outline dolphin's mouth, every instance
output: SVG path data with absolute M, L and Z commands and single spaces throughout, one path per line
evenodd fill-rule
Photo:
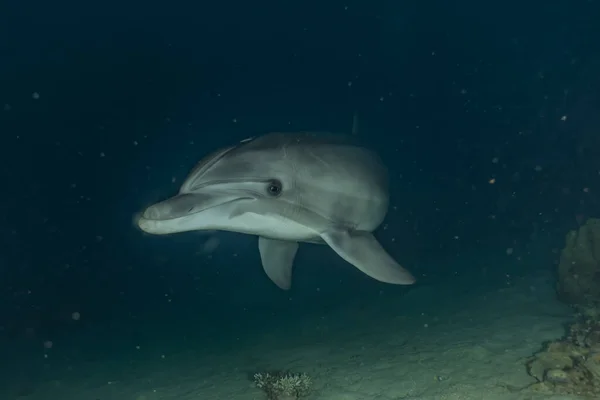
M 236 207 L 233 203 L 254 199 L 247 197 L 214 198 L 209 202 L 190 202 L 191 198 L 197 196 L 179 195 L 151 206 L 135 217 L 135 225 L 144 232 L 152 234 L 162 235 L 188 231 L 207 230 L 215 230 L 225 221 L 229 219 L 230 212 Z
M 158 221 L 164 221 L 175 220 L 180 218 L 187 217 L 203 212 L 216 207 L 243 200 L 252 200 L 252 197 L 243 197 L 230 195 L 226 196 L 219 196 L 208 194 L 186 194 L 177 195 L 171 198 L 155 204 L 145 209 L 139 216 L 139 220 Z

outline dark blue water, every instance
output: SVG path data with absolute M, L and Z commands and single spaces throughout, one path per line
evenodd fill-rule
M 600 215 L 600 23 L 600 4 L 596 1 L 517 2 L 443 1 L 270 1 L 248 2 L 1 2 L 0 9 L 0 174 L 2 185 L 0 204 L 0 336 L 9 358 L 21 360 L 20 386 L 5 396 L 33 396 L 48 367 L 43 355 L 96 333 L 99 344 L 124 338 L 151 343 L 155 339 L 148 327 L 162 327 L 161 338 L 176 341 L 182 332 L 204 332 L 206 348 L 290 318 L 372 302 L 384 293 L 400 298 L 414 289 L 455 281 L 494 285 L 543 271 L 552 274 L 565 234 L 587 217 Z M 419 278 L 415 287 L 397 287 L 376 282 L 352 268 L 325 246 L 300 246 L 291 292 L 280 291 L 262 272 L 255 237 L 222 232 L 209 238 L 193 233 L 158 238 L 143 234 L 132 225 L 133 215 L 152 203 L 172 195 L 198 160 L 216 149 L 265 132 L 304 130 L 350 132 L 354 113 L 360 117 L 360 139 L 381 156 L 391 173 L 391 207 L 383 228 L 375 233 L 387 250 Z M 219 246 L 208 253 L 203 250 L 208 238 Z M 79 353 L 69 356 L 70 362 L 78 362 Z

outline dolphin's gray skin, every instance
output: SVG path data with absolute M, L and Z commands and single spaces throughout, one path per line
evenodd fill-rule
M 300 242 L 326 243 L 345 260 L 373 278 L 383 282 L 408 285 L 414 283 L 414 277 L 391 258 L 371 233 L 381 224 L 387 212 L 389 200 L 387 172 L 375 154 L 361 147 L 355 146 L 337 138 L 310 133 L 271 133 L 218 151 L 204 158 L 188 176 L 176 196 L 148 207 L 137 220 L 138 226 L 147 233 L 162 234 L 196 230 L 219 230 L 237 232 L 259 236 L 259 249 L 263 267 L 270 279 L 282 289 L 290 289 L 293 261 Z

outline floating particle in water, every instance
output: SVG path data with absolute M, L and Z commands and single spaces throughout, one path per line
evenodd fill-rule
M 53 342 L 49 340 L 45 341 L 44 341 L 43 345 L 45 349 L 51 349 L 53 346 Z
M 540 172 L 544 169 L 539 165 L 538 165 L 534 168 L 536 172 Z
M 40 98 L 40 94 L 37 92 L 33 92 L 32 95 L 32 99 L 37 100 Z
M 203 244 L 201 249 L 201 253 L 205 254 L 209 254 L 214 252 L 219 246 L 220 245 L 220 241 L 217 237 L 212 236 Z
M 508 255 L 512 255 L 514 251 L 514 249 L 512 248 L 507 248 L 506 250 L 506 254 Z
M 79 321 L 81 317 L 80 313 L 78 312 L 73 312 L 71 315 L 72 319 L 76 321 Z
M 10 104 L 4 104 L 3 109 L 5 111 L 10 111 L 12 108 Z
M 497 164 L 499 162 L 499 158 L 498 157 L 495 157 L 492 159 L 492 163 Z

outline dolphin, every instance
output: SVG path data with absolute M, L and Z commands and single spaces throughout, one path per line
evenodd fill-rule
M 293 262 L 300 242 L 327 244 L 342 258 L 367 275 L 379 281 L 394 284 L 409 285 L 415 282 L 413 275 L 397 263 L 383 248 L 372 233 L 382 222 L 388 210 L 389 198 L 387 171 L 376 154 L 341 137 L 307 132 L 291 133 L 269 133 L 214 152 L 201 160 L 184 181 L 177 195 L 148 207 L 137 216 L 137 225 L 144 232 L 161 235 L 187 231 L 206 230 L 230 231 L 258 236 L 258 246 L 263 268 L 269 278 L 280 288 L 286 290 L 291 287 Z

